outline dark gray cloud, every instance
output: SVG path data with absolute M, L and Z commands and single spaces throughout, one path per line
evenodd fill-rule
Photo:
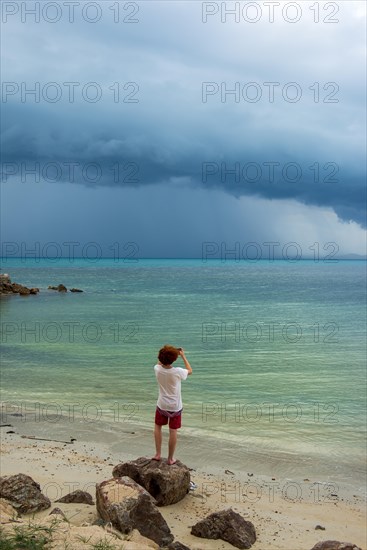
M 248 123 L 250 130 L 241 138 L 241 131 L 232 126 L 234 137 L 232 141 L 219 130 L 226 123 L 218 121 L 216 134 L 213 127 L 206 136 L 198 119 L 191 121 L 191 126 L 181 130 L 180 124 L 170 122 L 171 113 L 160 122 L 128 120 L 122 127 L 107 118 L 101 128 L 101 118 L 90 120 L 75 108 L 75 116 L 66 120 L 63 114 L 51 117 L 46 109 L 37 109 L 24 105 L 16 107 L 11 105 L 8 116 L 9 126 L 4 132 L 3 157 L 3 173 L 23 177 L 28 183 L 33 181 L 32 169 L 37 162 L 40 179 L 81 183 L 88 186 L 129 186 L 136 187 L 164 182 L 223 190 L 235 196 L 254 195 L 270 199 L 295 199 L 306 204 L 330 207 L 344 220 L 353 220 L 362 225 L 366 224 L 365 209 L 366 191 L 364 170 L 360 150 L 352 151 L 344 142 L 333 144 L 340 149 L 338 154 L 332 154 L 333 146 L 329 143 L 320 143 L 305 131 L 284 129 L 277 139 L 277 131 L 267 132 L 261 143 L 254 121 Z
M 223 192 L 233 197 L 251 196 L 279 202 L 293 200 L 310 206 L 332 209 L 342 220 L 366 226 L 363 30 L 364 17 L 360 2 L 341 2 L 337 24 L 313 23 L 310 10 L 304 9 L 300 22 L 291 25 L 280 18 L 271 25 L 264 16 L 256 25 L 228 20 L 224 24 L 217 15 L 202 23 L 202 3 L 151 3 L 140 3 L 136 24 L 114 24 L 106 3 L 101 21 L 92 25 L 77 17 L 72 25 L 64 20 L 52 25 L 44 21 L 37 24 L 23 24 L 14 16 L 4 25 L 3 80 L 30 88 L 38 81 L 41 92 L 38 104 L 29 94 L 22 103 L 21 91 L 9 96 L 2 106 L 3 181 L 19 181 L 26 169 L 39 162 L 40 178 L 95 187 L 134 189 L 163 185 L 187 190 L 188 196 L 196 190 Z M 87 82 L 95 82 L 103 93 L 99 102 L 89 103 L 80 94 Z M 42 88 L 53 81 L 63 94 L 59 102 L 53 103 L 42 98 Z M 74 104 L 68 101 L 68 88 L 64 82 L 77 82 Z M 207 89 L 216 91 L 203 102 L 203 82 L 211 83 Z M 239 87 L 240 95 L 221 95 L 221 84 L 224 91 Z M 114 103 L 115 83 L 119 83 L 120 100 Z M 249 101 L 260 88 L 262 96 L 257 103 Z M 274 82 L 274 102 L 269 101 L 270 82 Z M 290 99 L 300 91 L 303 96 L 294 104 Z M 32 174 L 25 174 L 26 183 L 32 183 Z M 245 88 L 248 82 L 256 82 L 256 87 Z

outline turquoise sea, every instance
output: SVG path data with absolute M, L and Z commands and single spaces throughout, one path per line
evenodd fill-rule
M 102 419 L 151 426 L 157 394 L 153 368 L 159 348 L 166 343 L 184 347 L 195 373 L 183 385 L 184 433 L 202 436 L 202 442 L 217 440 L 219 445 L 236 444 L 266 454 L 270 460 L 293 456 L 294 462 L 310 459 L 316 475 L 321 464 L 337 480 L 345 480 L 361 488 L 364 479 L 366 451 L 366 261 L 313 262 L 259 261 L 142 260 L 131 262 L 104 259 L 93 263 L 86 260 L 36 261 L 32 259 L 2 259 L 1 272 L 10 274 L 12 281 L 41 289 L 37 296 L 1 298 L 2 364 L 1 368 L 2 402 L 42 409 L 45 415 L 78 414 L 91 424 Z M 46 287 L 60 284 L 83 289 L 83 293 L 58 293 Z

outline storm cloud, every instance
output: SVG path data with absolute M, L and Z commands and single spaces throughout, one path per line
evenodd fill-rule
M 253 3 L 225 3 L 242 8 L 236 15 L 221 13 L 223 3 L 177 2 L 120 3 L 121 11 L 117 15 L 108 2 L 100 3 L 100 19 L 93 23 L 87 19 L 96 16 L 92 6 L 82 17 L 81 6 L 75 9 L 72 23 L 65 4 L 60 2 L 60 20 L 53 23 L 47 20 L 55 16 L 51 9 L 36 22 L 29 15 L 7 11 L 3 17 L 2 160 L 2 188 L 19 181 L 33 186 L 41 181 L 52 184 L 82 185 L 86 188 L 118 188 L 142 193 L 149 186 L 155 186 L 158 194 L 167 187 L 189 197 L 200 190 L 235 198 L 252 197 L 289 205 L 289 201 L 332 211 L 343 221 L 366 227 L 364 61 L 364 35 L 365 13 L 360 2 L 328 3 L 339 7 L 335 15 L 321 1 L 318 24 L 308 2 L 279 3 L 272 23 L 265 2 L 258 2 L 259 10 L 255 11 Z M 283 12 L 288 4 L 302 7 L 298 22 L 286 21 L 297 16 L 294 6 Z M 133 200 L 134 193 L 128 193 L 134 210 L 143 198 Z

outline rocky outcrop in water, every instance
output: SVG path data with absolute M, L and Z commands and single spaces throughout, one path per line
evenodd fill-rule
M 23 296 L 32 294 L 36 294 L 39 292 L 39 288 L 29 288 L 25 286 L 18 283 L 12 283 L 9 274 L 0 274 L 0 295 L 5 295 L 18 294 Z M 48 290 L 54 290 L 63 293 L 68 291 L 67 287 L 62 284 L 57 285 L 59 286 L 48 286 Z M 70 291 L 72 293 L 80 293 L 85 292 L 81 289 L 77 288 L 71 288 Z
M 10 278 L 8 274 L 0 274 L 0 295 L 5 295 L 18 294 L 23 296 L 32 294 L 36 294 L 39 292 L 39 288 L 29 288 L 20 284 L 16 283 L 12 283 Z
M 57 285 L 59 286 L 48 286 L 49 291 L 50 290 L 54 290 L 60 292 L 67 292 L 68 290 L 66 286 L 62 284 Z M 77 288 L 74 288 L 70 289 L 70 292 L 75 293 L 81 293 L 84 291 L 82 290 Z
M 59 292 L 67 292 L 67 288 L 62 284 L 57 285 L 59 286 L 48 286 L 48 289 L 51 290 L 55 290 Z

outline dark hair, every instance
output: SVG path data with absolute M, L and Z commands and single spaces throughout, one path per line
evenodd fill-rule
M 164 347 L 159 350 L 158 358 L 160 362 L 164 365 L 169 365 L 173 363 L 178 358 L 179 354 L 179 349 L 170 345 L 165 345 Z

